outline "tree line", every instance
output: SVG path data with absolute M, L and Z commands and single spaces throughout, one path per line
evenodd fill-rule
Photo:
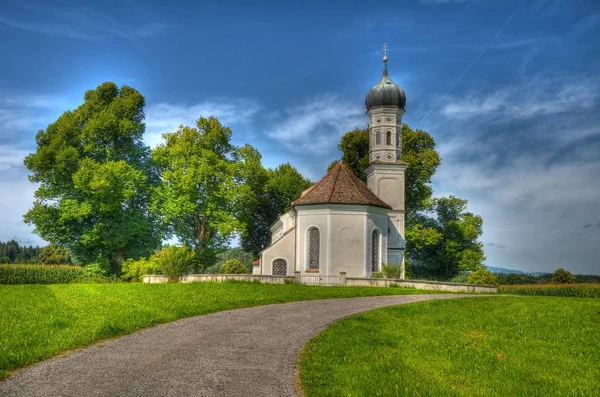
M 270 243 L 269 227 L 312 183 L 288 163 L 271 170 L 262 166 L 260 153 L 250 145 L 236 146 L 231 143 L 231 130 L 213 117 L 200 117 L 194 126 L 181 126 L 175 131 L 162 134 L 162 141 L 152 150 L 143 143 L 145 99 L 136 89 L 107 82 L 85 93 L 84 103 L 75 109 L 64 112 L 58 119 L 36 135 L 37 150 L 25 158 L 30 180 L 38 185 L 33 206 L 24 216 L 25 222 L 34 226 L 34 232 L 53 245 L 67 251 L 75 263 L 99 263 L 118 276 L 124 259 L 148 257 L 166 240 L 174 237 L 182 244 L 195 251 L 198 271 L 204 271 L 217 263 L 217 256 L 237 235 L 243 249 L 255 256 Z M 482 232 L 482 218 L 465 210 L 468 201 L 454 197 L 433 198 L 431 179 L 440 163 L 433 137 L 427 132 L 402 125 L 403 160 L 409 164 L 406 176 L 406 216 L 407 260 L 412 276 L 447 280 L 466 272 L 481 268 L 485 259 L 479 238 Z M 361 180 L 366 180 L 364 169 L 368 163 L 368 130 L 357 129 L 344 135 L 339 146 L 343 161 Z

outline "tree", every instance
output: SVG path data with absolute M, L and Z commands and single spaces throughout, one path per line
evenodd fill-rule
M 451 279 L 461 272 L 478 270 L 482 265 L 485 258 L 483 251 L 483 244 L 477 240 L 482 233 L 482 217 L 466 212 L 467 200 L 456 198 L 455 196 L 431 199 L 433 216 L 421 214 L 417 217 L 421 222 L 412 225 L 407 236 L 407 253 L 414 276 L 430 278 Z M 410 238 L 415 240 L 414 245 Z
M 406 257 L 407 273 L 415 276 L 439 279 L 449 279 L 455 277 L 462 271 L 474 270 L 483 264 L 484 258 L 482 244 L 477 241 L 482 232 L 482 218 L 466 211 L 466 201 L 455 197 L 432 199 L 431 180 L 441 162 L 440 157 L 435 148 L 435 141 L 431 135 L 421 130 L 412 130 L 405 123 L 402 127 L 402 161 L 408 162 L 405 185 L 406 231 L 407 246 Z M 342 138 L 339 147 L 342 152 L 341 160 L 361 180 L 366 181 L 365 169 L 369 162 L 369 129 L 356 129 L 345 134 Z
M 498 284 L 496 276 L 491 272 L 483 267 L 481 267 L 476 270 L 470 273 L 467 278 L 467 283 L 471 284 L 488 285 L 496 285 Z
M 152 156 L 161 173 L 162 184 L 154 189 L 152 208 L 161 218 L 169 236 L 176 236 L 182 244 L 195 249 L 202 270 L 215 263 L 217 253 L 224 248 L 229 239 L 235 231 L 243 230 L 243 218 L 247 208 L 251 209 L 256 206 L 257 198 L 250 185 L 259 184 L 261 180 L 260 154 L 249 145 L 239 148 L 230 144 L 231 130 L 223 126 L 215 117 L 205 118 L 201 117 L 197 122 L 195 127 L 180 127 L 176 132 L 163 134 L 164 142 L 158 145 L 152 152 Z
M 256 206 L 247 208 L 244 219 L 245 228 L 241 236 L 241 247 L 245 250 L 251 252 L 255 255 L 270 244 L 270 227 L 278 218 L 283 213 L 290 210 L 293 201 L 300 197 L 301 193 L 312 185 L 311 181 L 302 176 L 294 167 L 287 163 L 281 165 L 274 169 L 268 169 L 266 173 L 266 181 L 260 185 L 254 186 L 253 189 L 257 198 Z
M 553 283 L 562 284 L 571 284 L 576 282 L 575 278 L 572 273 L 562 268 L 559 268 L 553 273 L 551 282 Z
M 44 264 L 66 264 L 70 263 L 70 258 L 68 250 L 63 247 L 60 247 L 53 244 L 50 244 L 42 249 L 38 257 L 39 263 Z
M 128 86 L 117 87 L 115 83 L 107 82 L 85 93 L 84 103 L 72 111 L 65 112 L 53 123 L 36 134 L 37 150 L 25 158 L 25 164 L 30 172 L 29 180 L 40 185 L 35 194 L 34 206 L 24 215 L 25 222 L 35 226 L 34 232 L 49 242 L 68 249 L 78 262 L 106 261 L 112 273 L 118 275 L 124 258 L 148 254 L 160 244 L 161 234 L 156 222 L 148 210 L 150 187 L 158 182 L 157 174 L 151 164 L 148 147 L 143 144 L 142 138 L 144 131 L 144 98 L 139 92 Z

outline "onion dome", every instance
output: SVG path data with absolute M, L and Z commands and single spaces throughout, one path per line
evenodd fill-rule
M 370 89 L 366 96 L 365 103 L 367 110 L 377 107 L 385 106 L 394 107 L 404 110 L 406 102 L 406 96 L 404 90 L 394 83 L 393 83 L 388 74 L 387 65 L 387 57 L 384 57 L 384 68 L 382 78 L 377 84 Z

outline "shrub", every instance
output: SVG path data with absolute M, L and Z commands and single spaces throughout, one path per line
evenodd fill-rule
M 384 276 L 382 272 L 372 272 L 371 277 L 372 278 L 376 279 L 383 278 Z
M 459 274 L 451 279 L 450 278 L 450 282 L 457 283 L 467 283 L 468 277 L 469 275 L 465 273 L 459 273 Z
M 168 278 L 169 282 L 177 282 L 181 276 L 190 271 L 195 266 L 195 252 L 185 247 L 175 246 L 167 246 L 151 258 L 154 260 L 160 268 L 163 274 Z
M 551 282 L 555 284 L 571 284 L 575 283 L 575 278 L 572 273 L 562 268 L 558 268 L 553 274 Z
M 100 260 L 98 261 L 84 266 L 81 273 L 74 282 L 81 283 L 101 283 L 114 282 L 118 280 L 115 276 L 110 275 L 108 268 L 108 262 Z
M 143 279 L 143 275 L 158 274 L 162 274 L 161 268 L 158 262 L 156 261 L 156 257 L 153 256 L 148 259 L 144 258 L 140 258 L 139 260 L 129 259 L 123 262 L 122 267 L 121 279 L 125 281 L 141 282 Z
M 240 261 L 236 259 L 230 259 L 221 265 L 219 270 L 221 274 L 248 274 L 250 273 L 245 265 Z
M 248 272 L 252 272 L 252 262 L 255 258 L 254 254 L 243 250 L 242 248 L 237 247 L 228 249 L 226 251 L 222 252 L 217 255 L 217 261 L 215 265 L 211 266 L 206 269 L 206 273 L 219 273 L 222 265 L 229 260 L 236 259 L 240 261 L 247 268 Z
M 83 273 L 83 269 L 78 266 L 52 265 L 0 265 L 0 284 L 50 284 L 69 283 L 74 281 Z
M 384 277 L 389 278 L 396 279 L 400 279 L 402 270 L 401 265 L 395 264 L 382 263 L 382 269 L 381 273 L 383 273 Z
M 497 281 L 496 277 L 493 273 L 488 270 L 484 268 L 479 269 L 474 271 L 469 274 L 467 278 L 467 283 L 471 284 L 490 285 L 496 285 Z

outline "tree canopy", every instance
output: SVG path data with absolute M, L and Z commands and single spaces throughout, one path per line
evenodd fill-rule
M 36 134 L 37 150 L 25 158 L 25 164 L 30 172 L 30 180 L 38 185 L 33 206 L 24 216 L 26 222 L 35 226 L 34 232 L 49 242 L 68 249 L 78 262 L 108 261 L 112 273 L 119 274 L 123 258 L 147 254 L 159 246 L 161 234 L 157 223 L 148 210 L 150 187 L 158 182 L 157 175 L 150 161 L 149 148 L 143 144 L 142 137 L 145 129 L 143 108 L 145 102 L 143 96 L 133 88 L 126 86 L 118 88 L 116 84 L 107 82 L 85 93 L 84 103 L 72 111 L 66 111 L 53 123 Z
M 291 203 L 299 197 L 303 191 L 312 185 L 311 181 L 304 177 L 290 164 L 286 163 L 279 166 L 274 169 L 266 169 L 261 183 L 253 186 L 256 199 L 254 207 L 247 211 L 244 220 L 245 228 L 241 235 L 241 247 L 245 250 L 257 254 L 270 244 L 270 225 L 277 220 L 280 215 L 291 209 Z
M 201 271 L 215 263 L 217 253 L 224 248 L 234 232 L 244 230 L 248 212 L 257 206 L 257 199 L 252 188 L 263 183 L 266 177 L 260 161 L 260 154 L 251 146 L 236 147 L 230 143 L 231 130 L 223 126 L 215 117 L 201 118 L 197 122 L 195 127 L 182 126 L 176 132 L 163 134 L 164 142 L 158 145 L 152 152 L 152 157 L 160 170 L 162 183 L 154 189 L 152 209 L 160 215 L 167 232 L 167 237 L 173 236 L 196 251 Z

